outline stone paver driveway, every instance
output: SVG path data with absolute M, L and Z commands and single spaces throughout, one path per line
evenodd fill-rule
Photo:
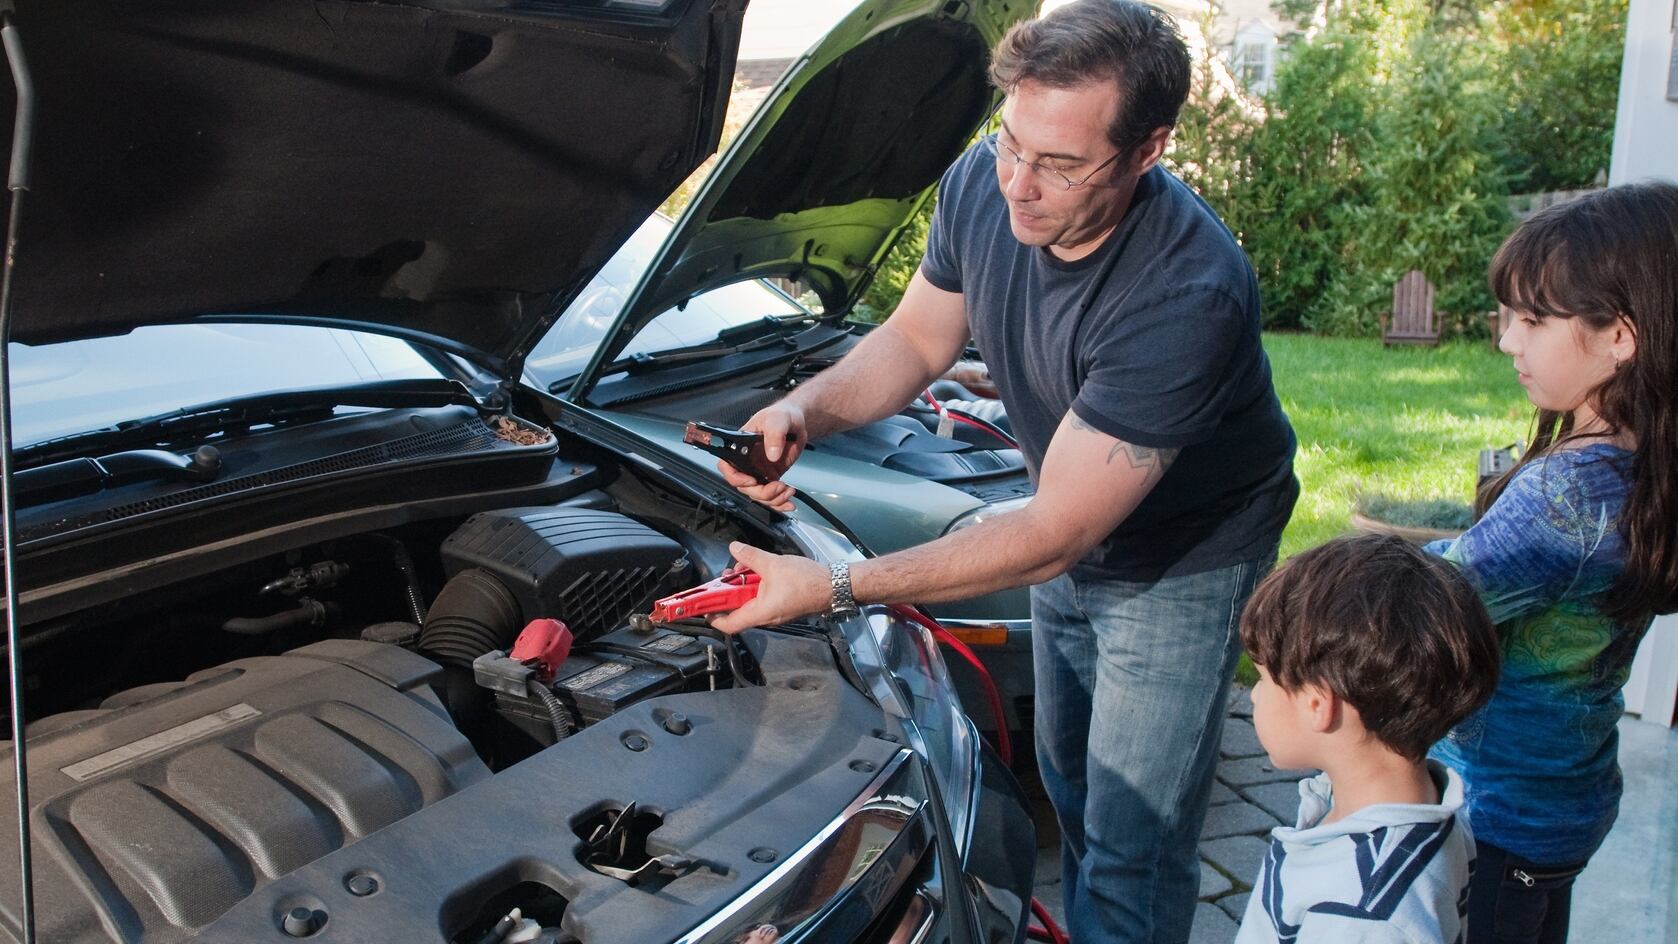
M 1574 941 L 1625 944 L 1678 944 L 1678 729 L 1667 729 L 1627 718 L 1620 721 L 1620 762 L 1626 777 L 1626 791 L 1616 826 L 1575 887 L 1572 928 Z M 1297 781 L 1308 772 L 1271 769 L 1253 733 L 1249 693 L 1238 687 L 1232 692 L 1230 712 L 1224 726 L 1217 780 L 1199 849 L 1202 864 L 1200 897 L 1191 944 L 1227 944 L 1232 941 L 1267 844 L 1266 831 L 1281 822 L 1293 823 L 1298 807 Z M 1034 777 L 1027 791 L 1035 791 L 1039 846 L 1035 894 L 1058 920 L 1063 919 L 1059 883 L 1058 830 Z
M 1297 782 L 1311 772 L 1278 770 L 1269 764 L 1251 723 L 1251 700 L 1245 688 L 1232 689 L 1230 712 L 1225 720 L 1213 793 L 1199 848 L 1201 863 L 1200 899 L 1190 944 L 1227 944 L 1232 941 L 1248 900 L 1252 882 L 1268 846 L 1268 831 L 1283 822 L 1292 823 L 1298 808 Z M 1038 786 L 1037 812 L 1039 844 L 1035 893 L 1058 922 L 1064 920 L 1059 880 L 1058 829 Z

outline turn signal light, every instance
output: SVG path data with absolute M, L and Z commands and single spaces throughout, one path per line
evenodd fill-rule
M 949 633 L 967 645 L 973 647 L 1000 647 L 1008 642 L 1008 629 L 998 623 L 988 626 L 966 627 L 946 627 Z

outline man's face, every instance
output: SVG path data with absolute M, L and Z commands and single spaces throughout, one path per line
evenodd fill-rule
M 1121 105 L 1119 91 L 1113 82 L 1098 82 L 1067 88 L 1054 88 L 1026 80 L 1009 93 L 1001 111 L 1002 125 L 997 142 L 1043 168 L 1057 170 L 1076 182 L 1095 172 L 1085 183 L 1069 191 L 1054 175 L 1004 158 L 996 160 L 999 187 L 1007 202 L 1013 235 L 1023 244 L 1049 247 L 1063 258 L 1076 258 L 1093 249 L 1122 218 L 1135 182 L 1134 161 L 1118 160 L 1100 167 L 1118 152 L 1106 134 Z

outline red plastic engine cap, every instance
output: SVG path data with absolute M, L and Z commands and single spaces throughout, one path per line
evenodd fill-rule
M 516 639 L 510 654 L 512 659 L 522 662 L 535 661 L 543 681 L 551 681 L 557 669 L 568 658 L 574 638 L 563 622 L 549 618 L 539 618 L 529 622 Z

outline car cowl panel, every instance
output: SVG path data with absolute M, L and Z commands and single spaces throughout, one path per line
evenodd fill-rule
M 424 339 L 492 361 L 517 356 L 632 229 L 717 145 L 744 0 L 672 0 L 661 13 L 613 13 L 610 4 L 512 5 L 484 0 L 397 4 L 338 0 L 92 0 L 81 4 L 21 3 L 16 18 L 38 90 L 35 171 L 21 234 L 13 339 L 31 343 L 124 332 L 138 325 L 237 312 L 351 324 Z M 11 124 L 11 95 L 0 120 Z

